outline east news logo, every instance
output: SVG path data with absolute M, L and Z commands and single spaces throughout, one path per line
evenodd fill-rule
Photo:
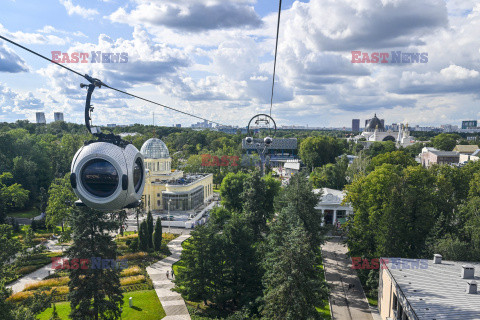
M 397 51 L 391 51 L 391 55 L 387 52 L 374 52 L 370 54 L 366 52 L 358 51 L 351 51 L 352 57 L 351 63 L 394 63 L 398 64 L 403 63 L 428 63 L 428 52 L 418 53 L 413 53 Z
M 84 52 L 75 52 L 71 53 L 58 51 L 52 51 L 52 61 L 59 63 L 128 63 L 128 53 L 124 52 L 118 53 L 103 53 L 100 51 L 91 51 L 91 54 Z

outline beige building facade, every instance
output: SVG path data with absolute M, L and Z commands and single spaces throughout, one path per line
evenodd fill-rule
M 153 138 L 146 141 L 140 150 L 144 157 L 146 176 L 146 181 L 143 196 L 144 207 L 147 211 L 172 212 L 188 212 L 193 211 L 199 206 L 206 202 L 213 197 L 213 174 L 185 174 L 183 171 L 171 169 L 171 159 L 169 152 L 164 142 L 157 138 Z

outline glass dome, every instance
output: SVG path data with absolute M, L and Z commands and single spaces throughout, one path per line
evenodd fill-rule
M 151 138 L 144 143 L 140 151 L 146 159 L 152 159 L 169 158 L 169 152 L 167 147 L 163 141 L 157 138 Z

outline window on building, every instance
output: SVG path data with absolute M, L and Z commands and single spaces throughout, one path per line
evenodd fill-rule
M 161 202 L 160 204 L 160 200 L 157 200 L 157 206 L 160 206 Z
M 193 210 L 204 202 L 204 186 L 200 186 L 187 193 L 183 194 L 175 194 L 165 193 L 163 194 L 164 204 L 164 209 L 168 211 L 168 203 L 170 203 L 170 210 L 175 211 L 184 211 Z
M 157 193 L 157 197 L 160 197 L 160 193 Z
M 396 294 L 393 294 L 393 298 L 392 307 L 393 310 L 397 310 L 398 303 Z
M 337 219 L 342 219 L 346 217 L 346 210 L 337 210 Z

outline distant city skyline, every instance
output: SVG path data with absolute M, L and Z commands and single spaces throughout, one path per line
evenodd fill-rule
M 354 2 L 350 1 L 286 0 L 282 5 L 276 75 L 272 115 L 279 125 L 296 125 L 314 127 L 351 127 L 351 119 L 369 119 L 375 112 L 388 123 L 415 123 L 421 126 L 438 126 L 446 123 L 459 124 L 462 120 L 479 119 L 478 92 L 480 85 L 478 26 L 480 22 L 480 8 L 475 1 L 410 0 Z M 88 5 L 78 0 L 45 0 L 42 4 L 46 11 L 38 14 L 28 1 L 3 1 L 0 34 L 51 58 L 52 51 L 69 52 L 126 52 L 129 63 L 69 63 L 68 67 L 99 78 L 107 84 L 223 124 L 243 126 L 257 113 L 269 113 L 278 5 L 268 0 L 218 1 L 211 7 L 205 0 L 152 2 L 148 6 L 142 1 L 99 1 Z M 54 111 L 63 112 L 68 121 L 82 123 L 86 91 L 78 86 L 84 79 L 0 40 L 0 54 L 3 58 L 0 68 L 0 121 L 27 119 L 34 123 L 36 112 L 45 112 L 48 121 Z M 103 87 L 93 94 L 92 103 L 95 107 L 94 123 L 151 123 L 151 113 L 156 112 L 156 123 L 160 125 L 180 123 L 187 128 L 196 123 L 196 119 L 116 93 Z M 372 64 L 351 62 L 351 51 L 428 53 L 428 63 Z M 158 19 L 148 19 L 153 13 Z

